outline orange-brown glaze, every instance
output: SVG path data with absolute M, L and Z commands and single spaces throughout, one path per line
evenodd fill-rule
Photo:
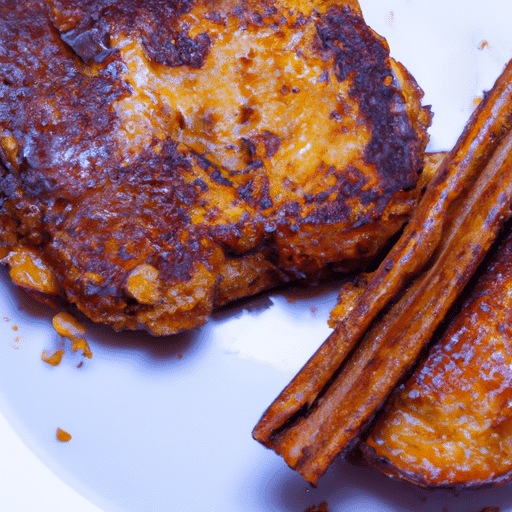
M 381 416 L 369 435 L 365 449 L 368 460 L 387 474 L 425 486 L 462 487 L 501 483 L 512 478 L 512 325 L 510 319 L 512 304 L 512 234 L 509 234 L 490 261 L 485 273 L 480 277 L 442 338 L 430 352 L 428 357 L 396 395 L 386 412 Z
M 417 185 L 431 112 L 421 106 L 422 91 L 403 67 L 390 58 L 386 42 L 365 25 L 357 0 L 244 0 L 161 2 L 97 0 L 0 0 L 0 177 L 2 200 L 0 212 L 0 256 L 10 265 L 10 254 L 28 248 L 54 270 L 61 294 L 94 321 L 109 323 L 116 328 L 145 328 L 155 334 L 167 334 L 202 324 L 215 306 L 291 279 L 317 278 L 335 264 L 338 268 L 360 267 L 373 259 L 409 217 L 418 199 Z M 264 277 L 256 278 L 249 262 L 256 263 Z

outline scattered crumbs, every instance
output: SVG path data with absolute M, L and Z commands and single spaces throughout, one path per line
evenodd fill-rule
M 77 365 L 76 367 L 79 368 L 81 368 L 83 365 L 84 364 L 83 361 L 80 361 Z
M 311 306 L 311 308 L 310 309 L 312 314 L 315 315 L 316 315 L 317 311 L 318 313 L 318 308 L 315 306 Z
M 21 340 L 21 336 L 17 336 L 14 339 L 14 343 L 10 346 L 16 350 L 19 350 L 19 344 Z M 13 331 L 17 332 L 19 331 L 19 327 L 16 325 L 12 326 L 12 328 Z M 6 322 L 10 322 L 10 318 L 6 317 L 4 317 L 4 321 Z
M 84 336 L 86 331 L 82 324 L 72 315 L 66 312 L 59 312 L 53 317 L 52 322 L 54 329 L 62 336 L 68 338 L 72 341 L 72 351 L 76 353 L 77 349 L 82 351 L 85 357 L 92 358 L 92 353 Z
M 485 507 L 479 512 L 500 512 L 500 508 L 495 506 L 488 506 L 490 507 Z
M 84 356 L 88 358 L 92 358 L 92 353 L 84 336 L 86 331 L 82 324 L 72 315 L 66 312 L 60 312 L 55 315 L 52 320 L 52 324 L 57 333 L 63 337 L 71 340 L 72 344 L 71 348 L 73 352 L 81 350 Z M 43 351 L 41 358 L 44 362 L 53 366 L 58 366 L 61 362 L 65 352 L 64 347 L 64 342 L 62 341 L 59 348 L 52 352 L 48 350 Z M 83 361 L 76 366 L 79 368 L 83 365 Z
M 286 299 L 288 303 L 292 304 L 296 302 L 297 302 L 297 298 L 295 297 L 293 297 L 289 295 L 288 296 L 287 294 Z
M 490 49 L 491 49 L 491 47 L 488 41 L 484 40 L 479 43 L 478 48 L 479 50 Z
M 178 353 L 177 356 L 177 357 L 180 361 L 183 357 L 183 354 L 182 353 Z
M 57 428 L 56 435 L 57 440 L 61 442 L 69 442 L 72 438 L 72 437 L 69 433 L 65 431 L 60 428 Z
M 319 506 L 314 505 L 306 509 L 305 512 L 329 512 L 327 503 L 325 502 L 323 502 L 318 505 Z
M 61 362 L 64 352 L 64 350 L 60 349 L 52 353 L 46 350 L 41 354 L 41 359 L 48 364 L 52 366 L 58 366 Z

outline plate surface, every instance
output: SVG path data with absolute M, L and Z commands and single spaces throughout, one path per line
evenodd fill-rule
M 32 301 L 10 283 L 6 272 L 0 272 L 0 509 L 15 512 L 105 511 L 254 512 L 301 512 L 325 502 L 329 512 L 406 512 L 477 512 L 486 506 L 499 507 L 501 512 L 512 512 L 512 486 L 459 493 L 425 491 L 386 478 L 375 471 L 336 461 L 314 490 L 273 453 L 252 440 L 250 432 L 265 409 L 330 332 L 325 321 L 335 301 L 339 284 L 269 293 L 219 311 L 203 329 L 157 340 L 142 333 L 113 333 L 110 329 L 84 322 L 93 356 L 89 361 L 67 351 L 61 364 L 54 368 L 40 361 L 42 350 L 57 348 L 60 338 L 50 325 L 54 311 Z M 368 24 L 389 41 L 392 55 L 409 69 L 425 91 L 425 104 L 431 104 L 435 115 L 431 132 L 430 150 L 448 150 L 454 143 L 483 91 L 489 89 L 512 54 L 509 0 L 487 0 L 484 11 L 482 2 L 455 0 L 360 0 Z M 70 443 L 59 443 L 54 434 L 59 427 L 73 434 Z

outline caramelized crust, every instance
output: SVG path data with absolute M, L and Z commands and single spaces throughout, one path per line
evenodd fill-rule
M 512 234 L 511 230 L 502 243 L 466 299 L 459 313 L 452 321 L 442 338 L 431 350 L 428 357 L 392 400 L 387 411 L 382 414 L 368 437 L 364 449 L 368 461 L 387 474 L 424 486 L 443 487 L 468 487 L 502 483 L 512 478 L 512 333 L 510 319 L 512 304 Z
M 167 334 L 203 324 L 214 306 L 292 279 L 317 277 L 330 267 L 353 268 L 372 260 L 407 220 L 418 199 L 417 185 L 431 112 L 420 105 L 421 91 L 402 66 L 390 59 L 386 42 L 365 25 L 357 1 L 225 1 L 53 0 L 0 0 L 0 157 L 1 163 L 0 256 L 10 265 L 12 252 L 28 247 L 57 279 L 60 294 L 92 319 L 119 328 L 145 328 L 155 334 Z

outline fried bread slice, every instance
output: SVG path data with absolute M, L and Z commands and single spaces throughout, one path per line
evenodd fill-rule
M 390 58 L 388 44 L 365 24 L 357 1 L 176 1 L 0 0 L 0 70 L 1 252 L 15 282 L 40 297 L 63 297 L 95 321 L 121 328 L 144 328 L 155 334 L 167 334 L 202 325 L 215 306 L 293 279 L 316 278 L 332 268 L 356 268 L 372 260 L 409 217 L 420 195 L 417 186 L 431 117 L 429 109 L 421 106 L 422 91 L 403 67 Z M 41 285 L 42 274 L 51 287 Z

